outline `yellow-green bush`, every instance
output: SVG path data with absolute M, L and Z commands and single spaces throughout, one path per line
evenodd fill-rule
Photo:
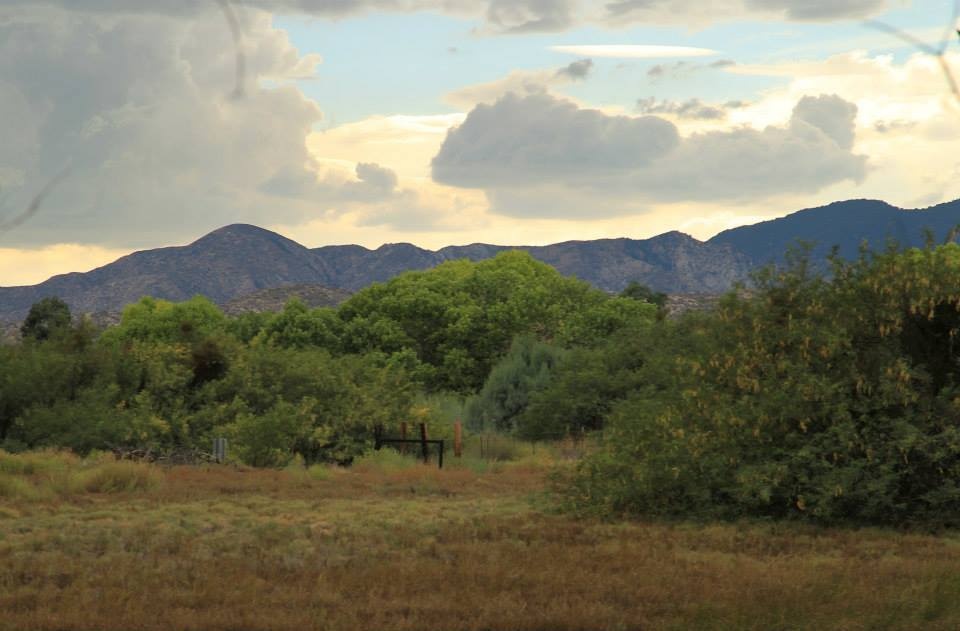
M 162 476 L 157 470 L 147 465 L 121 461 L 99 465 L 91 469 L 78 472 L 72 481 L 72 488 L 77 491 L 99 493 L 107 493 L 141 491 L 149 490 L 158 487 L 162 480 Z

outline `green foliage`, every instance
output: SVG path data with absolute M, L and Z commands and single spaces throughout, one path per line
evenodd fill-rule
M 515 339 L 507 355 L 494 366 L 478 395 L 470 399 L 466 409 L 467 424 L 471 429 L 509 432 L 515 429 L 518 416 L 525 410 L 533 393 L 544 388 L 549 381 L 553 368 L 562 355 L 561 349 L 539 342 L 527 335 Z
M 668 340 L 686 339 L 684 334 L 677 334 L 673 323 L 663 323 L 655 329 L 648 325 L 622 331 L 599 346 L 573 349 L 561 358 L 550 380 L 542 387 L 531 392 L 529 404 L 517 420 L 519 435 L 531 439 L 556 439 L 569 435 L 602 429 L 607 416 L 614 404 L 649 383 L 649 371 L 642 370 L 646 362 L 661 362 L 666 356 L 664 345 Z
M 184 343 L 193 342 L 223 331 L 226 327 L 226 317 L 218 307 L 202 296 L 197 296 L 187 301 L 178 303 L 147 297 L 124 308 L 120 324 L 106 331 L 102 337 L 105 343 L 151 342 L 156 343 Z
M 503 252 L 495 258 L 477 263 L 462 260 L 445 263 L 429 271 L 405 273 L 385 284 L 374 285 L 356 294 L 339 308 L 338 314 L 344 325 L 341 341 L 346 351 L 360 353 L 376 350 L 388 354 L 411 351 L 425 368 L 420 374 L 430 389 L 471 393 L 481 387 L 494 364 L 507 352 L 514 337 L 526 334 L 545 342 L 556 342 L 566 346 L 592 343 L 634 319 L 652 319 L 655 310 L 631 301 L 612 301 L 603 293 L 578 280 L 561 276 L 556 270 L 535 260 L 525 252 Z
M 47 297 L 33 304 L 26 318 L 21 327 L 21 334 L 24 339 L 43 341 L 64 333 L 70 328 L 71 320 L 71 313 L 69 307 L 62 299 L 55 297 Z
M 647 286 L 635 281 L 631 281 L 628 285 L 618 296 L 646 302 L 661 308 L 665 307 L 668 296 L 664 293 L 655 291 Z
M 810 274 L 803 256 L 795 256 L 789 269 L 765 271 L 757 276 L 757 295 L 751 300 L 728 295 L 715 315 L 696 325 L 698 342 L 666 371 L 645 363 L 638 376 L 648 384 L 615 406 L 608 420 L 606 447 L 583 463 L 568 489 L 568 499 L 581 509 L 608 514 L 632 513 L 710 517 L 757 516 L 804 519 L 824 523 L 921 524 L 956 525 L 960 520 L 960 392 L 957 381 L 960 353 L 952 342 L 960 330 L 960 246 L 948 245 L 934 249 L 887 253 L 846 264 L 835 260 L 832 283 Z
M 335 309 L 329 308 L 308 309 L 298 298 L 293 298 L 287 303 L 282 311 L 265 323 L 262 334 L 265 341 L 286 348 L 295 348 L 318 347 L 334 352 L 339 349 L 339 340 L 342 334 L 343 324 L 337 316 Z

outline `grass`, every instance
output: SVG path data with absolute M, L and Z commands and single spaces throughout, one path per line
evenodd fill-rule
M 0 629 L 471 629 L 561 630 L 628 629 L 960 629 L 960 536 L 935 536 L 876 530 L 834 530 L 783 524 L 601 523 L 553 513 L 542 495 L 545 449 L 536 453 L 479 470 L 476 463 L 451 459 L 443 471 L 385 451 L 360 460 L 352 469 L 295 466 L 283 471 L 222 467 L 156 467 L 77 459 L 52 453 L 38 457 L 50 466 L 3 465 L 0 481 Z

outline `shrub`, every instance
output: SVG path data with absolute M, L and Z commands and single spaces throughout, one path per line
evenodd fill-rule
M 566 490 L 568 500 L 578 509 L 601 513 L 735 518 L 742 516 L 801 519 L 826 524 L 960 526 L 960 345 L 953 342 L 960 333 L 960 246 L 952 244 L 933 249 L 887 252 L 849 264 L 835 261 L 831 281 L 809 274 L 804 257 L 794 258 L 789 268 L 759 273 L 755 298 L 726 297 L 715 314 L 693 329 L 689 351 L 678 357 L 665 342 L 639 370 L 641 387 L 615 406 L 608 419 L 605 448 L 585 459 Z
M 121 461 L 96 466 L 95 468 L 77 473 L 72 485 L 74 490 L 95 493 L 111 493 L 153 490 L 162 483 L 162 476 L 159 471 L 148 465 Z

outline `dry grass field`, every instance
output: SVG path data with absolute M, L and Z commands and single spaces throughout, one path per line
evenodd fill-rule
M 0 629 L 291 629 L 370 630 L 831 629 L 960 629 L 960 535 L 932 536 L 870 530 L 827 530 L 784 524 L 731 524 L 605 523 L 579 520 L 552 511 L 543 491 L 549 460 L 542 454 L 492 466 L 472 459 L 440 471 L 384 452 L 346 469 L 251 470 L 229 466 L 165 468 L 45 453 L 17 457 L 0 453 Z

